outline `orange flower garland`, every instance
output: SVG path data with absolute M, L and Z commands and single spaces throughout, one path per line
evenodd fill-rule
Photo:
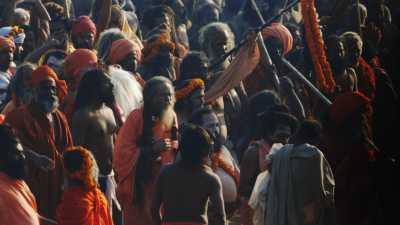
M 17 36 L 19 34 L 24 32 L 24 29 L 20 28 L 17 26 L 13 26 L 10 31 L 8 35 L 6 36 L 9 38 L 13 38 Z
M 305 35 L 307 43 L 311 56 L 314 66 L 315 73 L 317 82 L 320 88 L 326 93 L 333 93 L 336 85 L 333 77 L 331 68 L 326 56 L 324 44 L 321 31 L 318 24 L 317 13 L 315 5 L 315 0 L 301 0 L 301 9 L 303 17 L 305 29 Z
M 218 151 L 220 152 L 213 153 L 211 157 L 212 164 L 211 167 L 214 171 L 218 168 L 220 168 L 222 169 L 234 179 L 236 185 L 239 186 L 240 180 L 240 175 L 238 171 L 232 166 L 230 165 L 221 158 L 222 151 Z
M 186 97 L 197 88 L 204 88 L 205 86 L 204 81 L 200 79 L 192 79 L 188 85 L 181 89 L 176 91 L 175 94 L 176 99 L 178 100 L 182 99 Z
M 65 152 L 78 151 L 83 158 L 83 161 L 80 170 L 73 172 L 71 172 L 66 169 L 64 169 L 65 172 L 68 177 L 79 180 L 84 182 L 86 188 L 90 190 L 97 186 L 97 182 L 96 182 L 93 174 L 94 166 L 94 160 L 92 154 L 86 149 L 80 146 L 76 147 L 72 147 L 70 148 Z
M 159 54 L 161 46 L 163 46 L 167 48 L 172 52 L 176 51 L 175 50 L 175 45 L 173 42 L 169 41 L 167 35 L 165 34 L 160 34 L 160 36 L 156 40 L 145 43 L 144 47 L 142 51 L 143 57 L 143 63 L 147 63 L 151 61 L 153 58 Z

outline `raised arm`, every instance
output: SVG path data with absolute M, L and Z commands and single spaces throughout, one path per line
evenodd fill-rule
M 96 40 L 101 32 L 107 29 L 111 16 L 111 12 L 112 0 L 95 0 L 92 10 L 92 18 L 93 20 L 96 25 L 97 31 Z

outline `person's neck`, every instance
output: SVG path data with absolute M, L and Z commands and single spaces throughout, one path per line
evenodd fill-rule
M 346 69 L 345 67 L 333 66 L 332 67 L 332 71 L 335 77 L 340 76 L 341 76 L 345 73 Z

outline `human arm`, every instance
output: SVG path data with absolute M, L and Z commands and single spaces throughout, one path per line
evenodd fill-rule
M 96 41 L 99 36 L 101 32 L 107 29 L 111 16 L 112 0 L 95 0 L 93 7 L 92 14 L 92 18 L 94 22 L 96 25 L 97 30 Z
M 222 189 L 222 185 L 220 179 L 215 175 L 212 180 L 211 182 L 210 189 L 211 187 L 210 194 L 210 200 L 213 206 L 213 209 L 215 214 L 213 215 L 215 224 L 218 225 L 225 225 L 226 223 L 226 218 L 224 202 L 223 197 Z

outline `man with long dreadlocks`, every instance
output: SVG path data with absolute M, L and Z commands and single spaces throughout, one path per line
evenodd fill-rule
M 172 163 L 175 159 L 177 143 L 177 122 L 176 115 L 173 108 L 175 103 L 174 89 L 171 82 L 166 78 L 157 76 L 147 81 L 144 88 L 143 93 L 144 102 L 142 107 L 132 111 L 119 132 L 116 142 L 114 165 L 118 179 L 117 196 L 122 205 L 123 217 L 125 225 L 152 225 L 151 208 L 151 204 L 155 185 L 155 181 L 158 176 L 162 166 Z

